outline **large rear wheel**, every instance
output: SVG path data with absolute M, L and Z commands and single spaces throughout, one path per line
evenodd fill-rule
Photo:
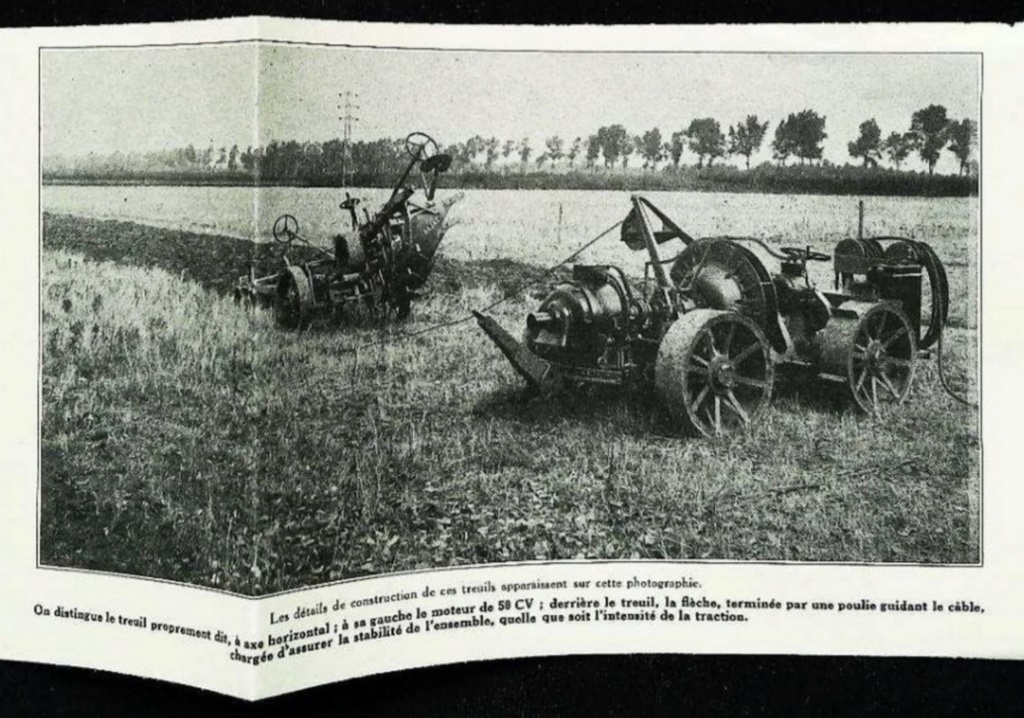
M 307 274 L 300 266 L 290 266 L 281 276 L 275 293 L 274 310 L 275 320 L 280 327 L 287 329 L 297 329 L 308 325 L 312 315 L 314 300 L 311 282 Z
M 763 332 L 751 319 L 735 312 L 698 309 L 687 313 L 671 326 L 661 343 L 655 367 L 655 384 L 672 415 L 686 427 L 704 436 L 718 436 L 749 427 L 770 399 L 774 375 L 769 344 Z

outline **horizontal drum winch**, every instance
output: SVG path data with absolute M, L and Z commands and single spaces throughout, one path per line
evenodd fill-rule
M 831 256 L 800 247 L 773 248 L 759 239 L 740 237 L 692 238 L 646 198 L 634 194 L 631 209 L 622 225 L 621 240 L 633 250 L 648 250 L 647 277 L 632 283 L 618 266 L 576 265 L 571 280 L 554 287 L 536 310 L 528 315 L 523 343 L 516 340 L 488 315 L 475 312 L 481 327 L 532 387 L 547 392 L 583 384 L 654 385 L 674 417 L 701 435 L 715 435 L 748 425 L 770 399 L 778 365 L 798 365 L 824 378 L 845 383 L 859 409 L 876 414 L 885 406 L 903 403 L 912 385 L 917 358 L 938 340 L 949 315 L 948 284 L 942 262 L 927 243 L 902 237 L 843 239 Z M 834 286 L 820 290 L 809 278 L 808 263 L 833 262 Z M 677 238 L 685 247 L 672 259 L 662 260 L 657 247 Z M 922 317 L 923 279 L 928 278 L 930 305 L 927 317 Z M 652 215 L 661 221 L 662 229 L 652 228 Z

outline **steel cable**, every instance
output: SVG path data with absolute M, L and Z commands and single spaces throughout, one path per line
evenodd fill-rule
M 941 327 L 938 336 L 937 361 L 939 378 L 941 386 L 949 396 L 958 402 L 964 405 L 975 409 L 980 408 L 978 404 L 970 401 L 966 398 L 955 391 L 951 388 L 946 377 L 943 359 L 944 349 L 944 343 L 943 341 L 945 332 Z
M 474 319 L 474 315 L 470 314 L 464 317 L 429 326 L 413 332 L 405 332 L 388 338 L 366 343 L 352 347 L 342 349 L 341 353 L 354 353 L 376 346 L 388 344 L 409 339 L 462 324 Z M 547 268 L 540 276 L 524 285 L 523 289 L 531 287 L 545 280 L 560 267 L 572 261 L 585 251 L 609 234 L 622 224 L 624 220 L 620 220 L 615 223 L 577 249 L 571 254 L 557 263 Z M 508 295 L 482 308 L 480 312 L 488 312 L 500 305 L 512 299 L 512 295 Z
M 972 402 L 959 394 L 949 385 L 943 360 L 944 350 L 944 319 L 942 309 L 948 306 L 948 299 L 944 302 L 940 301 L 940 307 L 933 306 L 932 321 L 939 320 L 937 363 L 940 382 L 945 392 L 956 401 L 971 408 L 978 408 L 978 404 Z M 464 317 L 429 326 L 413 332 L 407 332 L 380 340 L 342 349 L 341 353 L 356 353 L 365 349 L 406 340 L 463 324 L 476 318 L 471 314 Z M 524 285 L 524 289 L 535 285 L 546 279 L 559 268 L 575 259 L 622 224 L 624 220 L 619 220 L 587 242 L 568 256 L 545 270 L 540 276 Z M 507 295 L 482 308 L 480 312 L 488 312 L 513 298 L 512 295 Z M 944 293 L 940 290 L 940 298 Z

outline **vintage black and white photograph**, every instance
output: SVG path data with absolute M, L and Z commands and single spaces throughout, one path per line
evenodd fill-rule
M 230 44 L 41 49 L 40 565 L 157 578 L 253 597 L 371 575 L 508 562 L 622 560 L 978 565 L 981 561 L 979 400 L 981 55 L 969 53 L 566 52 L 415 49 L 240 41 Z

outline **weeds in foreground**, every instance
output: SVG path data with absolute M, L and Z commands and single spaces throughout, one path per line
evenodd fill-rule
M 940 390 L 933 362 L 924 362 L 908 405 L 884 423 L 854 414 L 848 407 L 817 404 L 805 380 L 784 383 L 752 432 L 722 440 L 692 440 L 673 435 L 651 398 L 592 392 L 548 402 L 527 399 L 505 359 L 471 323 L 404 341 L 348 351 L 387 334 L 365 328 L 279 332 L 265 312 L 245 310 L 220 295 L 160 270 L 120 266 L 47 249 L 43 255 L 42 470 L 41 546 L 43 563 L 157 576 L 254 595 L 354 576 L 410 569 L 508 561 L 592 558 L 975 562 L 978 556 L 978 431 L 975 414 L 954 403 Z M 416 306 L 413 319 L 397 331 L 412 331 L 461 315 L 502 295 L 497 282 L 447 285 Z M 971 386 L 975 333 L 957 328 L 949 334 L 947 364 L 955 384 Z M 504 275 L 504 291 L 516 293 L 498 318 L 516 327 L 533 301 Z

